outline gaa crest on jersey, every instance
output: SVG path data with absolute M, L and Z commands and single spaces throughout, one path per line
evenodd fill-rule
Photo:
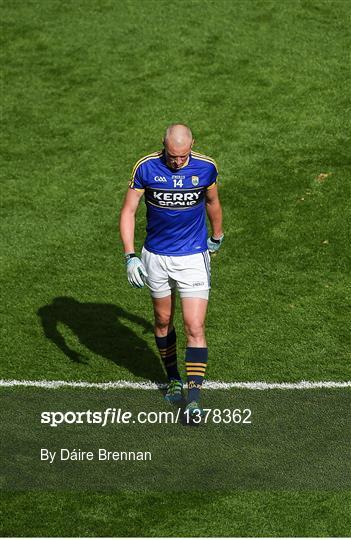
M 194 177 L 193 175 L 191 179 L 192 181 L 192 185 L 194 186 L 198 186 L 199 182 L 199 177 L 194 175 Z

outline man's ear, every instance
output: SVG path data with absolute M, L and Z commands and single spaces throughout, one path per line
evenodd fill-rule
M 163 147 L 165 147 L 165 140 L 163 137 L 162 142 Z
M 193 139 L 191 145 L 191 149 L 195 143 L 195 139 Z

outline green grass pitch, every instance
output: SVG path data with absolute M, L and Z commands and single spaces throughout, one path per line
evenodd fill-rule
M 1 6 L 2 112 L 2 241 L 2 337 L 0 379 L 99 380 L 164 380 L 152 334 L 152 310 L 147 291 L 132 290 L 127 283 L 118 232 L 118 215 L 133 164 L 143 155 L 159 149 L 164 128 L 171 122 L 186 122 L 194 129 L 196 149 L 215 158 L 220 168 L 220 194 L 224 212 L 225 242 L 212 264 L 212 289 L 207 324 L 210 358 L 207 376 L 210 380 L 249 381 L 351 380 L 350 333 L 350 154 L 349 150 L 350 26 L 351 4 L 345 0 L 249 0 L 177 0 L 172 3 L 162 0 L 5 0 Z M 351 491 L 347 490 L 283 489 L 172 493 L 149 491 L 115 493 L 3 491 L 1 496 L 0 535 L 15 536 L 350 536 Z M 142 204 L 137 219 L 136 244 L 140 251 L 146 223 Z M 185 347 L 178 310 L 176 321 L 181 356 Z

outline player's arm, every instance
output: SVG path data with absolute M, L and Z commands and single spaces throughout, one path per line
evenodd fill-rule
M 211 226 L 212 230 L 212 234 L 208 241 L 208 246 L 210 253 L 218 250 L 223 240 L 222 215 L 222 209 L 218 193 L 218 189 L 217 185 L 212 185 L 206 192 L 206 209 L 207 213 Z
M 134 253 L 134 243 L 135 221 L 136 212 L 140 201 L 144 193 L 144 190 L 138 190 L 129 188 L 126 194 L 123 206 L 121 210 L 120 217 L 120 234 L 124 249 L 124 254 Z
M 144 266 L 139 258 L 135 255 L 134 246 L 135 218 L 137 209 L 144 190 L 140 190 L 129 188 L 125 197 L 124 203 L 120 215 L 120 235 L 124 248 L 124 252 L 127 269 L 128 282 L 134 287 L 141 288 L 144 286 L 144 279 L 148 276 Z
M 67 344 L 64 337 L 57 327 L 60 322 L 60 317 L 53 305 L 43 307 L 38 310 L 38 314 L 41 318 L 43 329 L 46 337 L 54 342 L 58 348 L 72 360 L 72 361 L 82 363 L 87 363 L 88 358 L 87 360 L 86 356 L 70 348 Z

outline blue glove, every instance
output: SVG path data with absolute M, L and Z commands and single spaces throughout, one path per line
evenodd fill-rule
M 141 260 L 133 253 L 125 255 L 125 257 L 127 268 L 127 272 L 128 280 L 131 286 L 135 288 L 140 288 L 144 287 L 145 279 L 148 275 L 144 266 Z
M 214 253 L 218 251 L 223 241 L 224 236 L 222 233 L 222 236 L 218 239 L 213 238 L 213 236 L 209 237 L 207 241 L 207 246 L 210 253 Z

